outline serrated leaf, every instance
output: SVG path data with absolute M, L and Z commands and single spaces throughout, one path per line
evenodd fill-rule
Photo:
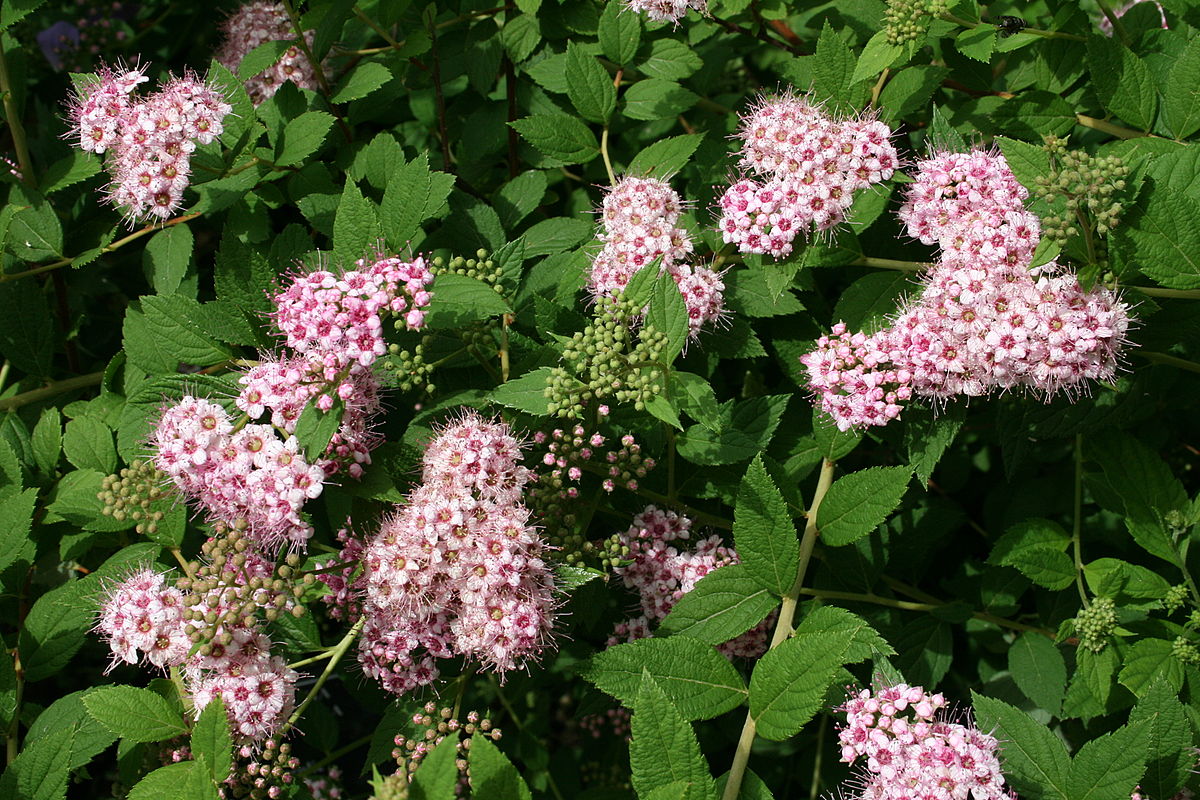
M 90 715 L 115 734 L 123 738 L 138 742 L 156 742 L 186 734 L 187 730 L 179 714 L 163 697 L 149 690 L 127 686 L 103 686 L 84 696 L 84 704 Z
M 31 435 L 31 446 L 34 464 L 39 471 L 48 476 L 52 475 L 62 453 L 62 431 L 61 414 L 57 408 L 49 407 L 43 411 Z M 0 547 L 0 553 L 4 548 Z
M 792 638 L 803 640 L 827 632 L 846 632 L 850 635 L 849 644 L 844 655 L 846 663 L 855 663 L 869 659 L 876 659 L 896 654 L 893 649 L 870 624 L 857 615 L 836 606 L 818 606 L 808 610 L 793 634 Z
M 100 172 L 102 168 L 102 159 L 93 154 L 77 150 L 72 150 L 71 154 L 55 162 L 47 171 L 40 185 L 42 192 L 46 195 L 59 191 L 86 179 Z
M 822 706 L 828 689 L 840 673 L 853 637 L 852 631 L 845 629 L 835 629 L 812 634 L 801 639 L 787 639 L 767 652 L 756 664 L 750 681 L 750 712 L 756 723 L 758 735 L 778 742 L 789 738 L 799 731 Z
M 178 224 L 157 233 L 149 240 L 144 251 L 143 260 L 148 269 L 155 292 L 163 295 L 175 293 L 183 280 L 191 263 L 194 246 L 194 237 L 189 227 L 185 224 Z
M 71 760 L 76 734 L 75 726 L 67 726 L 51 732 L 35 741 L 26 741 L 25 746 L 13 761 L 0 779 L 0 791 L 16 800 L 62 800 L 65 796 L 71 769 Z
M 552 367 L 541 367 L 517 378 L 509 380 L 496 388 L 491 395 L 491 400 L 509 408 L 513 408 L 537 416 L 544 416 L 548 413 L 549 401 L 545 394 Z
M 497 212 L 505 229 L 510 231 L 527 216 L 539 207 L 546 192 L 547 180 L 545 173 L 537 170 L 529 170 L 512 179 L 497 191 L 493 199 L 492 206 Z
M 345 407 L 344 403 L 338 401 L 327 411 L 319 409 L 315 401 L 310 401 L 305 406 L 296 422 L 294 435 L 300 444 L 308 463 L 314 463 L 325 454 L 330 442 L 340 427 Z
M 222 783 L 228 778 L 232 764 L 232 739 L 223 699 L 218 695 L 207 704 L 193 727 L 190 740 L 192 753 L 203 758 L 211 779 L 215 783 Z
M 1008 653 L 1009 670 L 1018 687 L 1041 708 L 1057 716 L 1061 708 L 1066 682 L 1066 666 L 1061 651 L 1046 637 L 1037 633 L 1025 632 L 1015 640 Z
M 653 143 L 639 152 L 624 171 L 629 175 L 655 177 L 665 180 L 679 172 L 688 162 L 704 138 L 704 134 L 698 133 L 666 138 Z
M 334 261 L 339 264 L 349 266 L 359 259 L 366 257 L 379 240 L 381 233 L 378 214 L 374 203 L 363 195 L 353 180 L 347 180 L 335 216 L 333 228 L 333 243 Z
M 731 663 L 713 647 L 690 637 L 677 637 L 643 639 L 613 646 L 595 655 L 582 675 L 599 688 L 629 706 L 635 702 L 644 669 L 648 670 L 686 719 L 710 719 L 736 707 L 746 700 L 747 691 L 741 677 Z
M 735 403 L 732 412 L 723 413 L 719 425 L 714 431 L 713 426 L 699 425 L 688 427 L 677 441 L 677 452 L 692 463 L 708 466 L 738 463 L 752 458 L 767 447 L 786 408 L 791 395 L 775 395 L 753 398 Z
M 141 312 L 131 306 L 127 311 L 123 328 L 124 344 L 131 365 L 152 373 L 175 373 L 181 363 L 198 366 L 208 366 L 232 358 L 232 351 L 206 334 L 194 320 L 192 310 L 199 304 L 179 295 L 155 295 L 141 297 Z
M 609 59 L 620 66 L 628 66 L 637 53 L 641 38 L 641 22 L 639 14 L 629 12 L 621 3 L 608 2 L 601 14 L 598 27 L 599 42 L 604 53 Z
M 566 54 L 565 72 L 567 94 L 577 112 L 586 120 L 601 124 L 607 124 L 616 106 L 616 91 L 613 81 L 594 56 L 590 55 L 579 45 L 574 42 L 569 42 Z
M 126 800 L 161 800 L 167 796 L 176 800 L 218 800 L 217 788 L 209 778 L 207 768 L 200 761 L 184 761 L 158 768 L 147 775 L 129 790 Z
M 911 479 L 911 470 L 907 467 L 875 467 L 846 475 L 833 483 L 819 509 L 817 520 L 821 538 L 826 544 L 837 546 L 849 544 L 875 530 L 897 507 L 904 495 Z
M 334 123 L 334 118 L 331 114 L 320 111 L 307 111 L 287 123 L 278 142 L 275 161 L 276 166 L 284 167 L 297 165 L 318 151 Z
M 34 280 L 18 280 L 0 284 L 0 307 L 5 310 L 0 316 L 0 353 L 16 367 L 30 375 L 39 377 L 50 375 L 52 370 L 55 338 L 53 319 L 46 296 Z
M 444 207 L 454 184 L 454 176 L 430 170 L 427 154 L 422 153 L 408 162 L 398 164 L 389 176 L 386 189 L 380 207 L 380 216 L 385 237 L 390 247 L 397 250 L 409 247 L 412 240 L 417 239 L 423 222 L 436 216 Z
M 458 328 L 467 323 L 508 313 L 512 310 L 502 296 L 490 285 L 478 279 L 452 273 L 444 273 L 436 277 L 430 289 L 433 298 L 426 316 L 425 325 L 432 329 Z
M 1141 192 L 1114 233 L 1114 243 L 1127 261 L 1136 265 L 1138 269 L 1162 286 L 1178 289 L 1200 288 L 1200 201 L 1188 196 L 1159 189 L 1156 181 L 1149 191 Z
M 1048 520 L 1035 519 L 1025 521 L 1009 528 L 994 544 L 989 562 L 1014 567 L 1031 580 L 1047 588 L 1057 590 L 1067 587 L 1075 580 L 1075 570 L 1073 562 L 1064 552 L 1071 538 L 1058 524 Z
M 66 457 L 75 466 L 82 469 L 95 469 L 107 475 L 116 471 L 117 458 L 112 429 L 96 418 L 88 416 L 81 416 L 67 423 L 62 442 Z
M 651 121 L 674 117 L 691 108 L 699 99 L 698 95 L 674 81 L 658 78 L 646 78 L 635 83 L 625 91 L 623 113 L 628 118 L 638 120 Z
M 965 419 L 965 410 L 960 404 L 946 409 L 940 414 L 920 414 L 906 416 L 905 443 L 910 464 L 920 484 L 926 485 L 940 459 L 947 449 L 954 441 Z
M 0 500 L 0 572 L 20 560 L 31 564 L 36 554 L 36 543 L 29 538 L 38 494 L 37 489 L 29 489 L 22 492 L 13 493 Z M 0 654 L 0 661 L 5 657 Z
M 850 93 L 857 60 L 847 44 L 826 19 L 817 43 L 813 63 L 813 80 L 812 93 L 815 101 L 830 101 L 836 105 L 853 107 L 854 103 Z
M 778 604 L 778 599 L 754 579 L 744 563 L 726 565 L 707 574 L 680 598 L 660 624 L 659 630 L 664 633 L 684 635 L 712 645 L 722 644 L 738 636 L 761 622 Z
M 1162 115 L 1164 124 L 1171 130 L 1176 139 L 1183 139 L 1200 130 L 1200 41 L 1192 37 L 1183 53 L 1174 59 L 1163 93 Z
M 1086 742 L 1075 755 L 1072 761 L 1070 777 L 1070 800 L 1123 800 L 1131 796 L 1143 773 L 1148 742 L 1145 722 L 1131 722 L 1117 730 Z
M 1162 459 L 1152 450 L 1132 437 L 1124 434 L 1109 433 L 1088 438 L 1085 450 L 1086 458 L 1099 464 L 1103 472 L 1103 482 L 1090 473 L 1085 473 L 1085 478 L 1096 494 L 1101 505 L 1123 516 L 1125 525 L 1138 545 L 1149 553 L 1176 565 L 1177 559 L 1171 540 L 1171 528 L 1165 517 L 1172 512 L 1187 514 L 1191 504 L 1182 485 Z M 1100 490 L 1105 483 L 1110 491 Z
M 1063 745 L 1048 728 L 1021 711 L 1003 702 L 972 692 L 974 710 L 978 727 L 999 739 L 1006 773 L 1016 789 L 1023 795 L 1028 795 L 1035 800 L 1072 800 L 1068 789 L 1070 785 L 1071 763 Z
M 1087 58 L 1090 72 L 1097 95 L 1106 110 L 1141 130 L 1149 130 L 1153 125 L 1158 99 L 1158 93 L 1154 79 L 1145 63 L 1121 43 L 1119 39 L 1092 34 L 1087 37 Z
M 935 66 L 911 66 L 897 72 L 880 94 L 881 119 L 889 123 L 903 119 L 918 109 L 925 106 L 942 81 L 950 72 L 946 68 Z
M 64 667 L 82 645 L 93 622 L 93 607 L 87 598 L 91 585 L 82 580 L 66 584 L 39 597 L 26 617 L 18 640 L 26 681 L 31 682 L 49 677 Z
M 877 77 L 884 69 L 895 65 L 904 54 L 904 48 L 888 43 L 888 31 L 879 29 L 868 41 L 860 53 L 850 82 L 855 83 Z
M 456 764 L 458 739 L 453 736 L 448 736 L 430 751 L 413 773 L 410 788 L 410 793 L 413 800 L 453 800 L 457 797 L 456 788 L 460 777 Z
M 667 81 L 677 81 L 688 77 L 701 68 L 703 62 L 699 55 L 686 44 L 676 38 L 665 37 L 652 41 L 644 58 L 639 64 L 639 70 L 652 79 L 659 79 Z
M 259 75 L 274 66 L 289 49 L 295 45 L 295 40 L 270 40 L 262 43 L 246 54 L 237 65 L 237 76 L 243 81 Z
M 1119 682 L 1140 698 L 1156 680 L 1162 680 L 1176 692 L 1182 688 L 1184 677 L 1183 665 L 1174 654 L 1172 643 L 1164 639 L 1146 638 L 1134 643 L 1125 654 L 1124 663 L 1118 677 Z
M 586 163 L 599 155 L 599 145 L 593 132 L 579 119 L 563 114 L 536 114 L 509 123 L 526 141 L 556 164 L 569 164 Z
M 733 529 L 736 546 L 747 573 L 763 587 L 780 596 L 790 591 L 796 579 L 799 560 L 799 545 L 795 527 L 784 500 L 764 466 L 760 454 L 752 461 L 740 483 L 736 502 Z
M 964 30 L 955 37 L 955 47 L 962 54 L 980 62 L 989 63 L 996 45 L 997 37 L 997 30 L 995 26 L 986 23 L 982 23 L 971 29 Z
M 530 790 L 513 765 L 486 734 L 475 734 L 472 738 L 469 754 L 469 761 L 471 772 L 471 789 L 473 795 L 501 800 L 531 800 Z
M 643 798 L 656 789 L 676 783 L 711 787 L 712 780 L 694 732 L 688 722 L 679 712 L 668 696 L 649 673 L 644 673 L 636 699 L 632 704 L 634 713 L 631 722 L 632 737 L 629 750 L 633 787 Z
M 906 623 L 892 640 L 898 654 L 894 661 L 896 666 L 911 683 L 928 686 L 938 685 L 948 672 L 951 666 L 953 641 L 950 626 L 945 622 L 932 616 L 921 616 Z
M 658 332 L 666 337 L 660 359 L 665 365 L 670 365 L 682 350 L 689 333 L 689 316 L 687 307 L 678 287 L 671 275 L 663 274 L 656 282 L 646 314 L 646 323 L 655 327 Z
M 339 84 L 331 98 L 332 103 L 344 103 L 363 98 L 368 96 L 392 80 L 393 75 L 386 65 L 376 62 L 364 62 L 355 67 Z
M 1145 723 L 1147 751 L 1146 769 L 1140 780 L 1141 790 L 1151 797 L 1171 797 L 1186 784 L 1195 761 L 1192 730 L 1184 707 L 1177 694 L 1165 680 L 1158 679 L 1151 682 L 1130 714 L 1130 724 Z

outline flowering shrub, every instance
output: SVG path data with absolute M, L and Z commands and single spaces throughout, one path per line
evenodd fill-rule
M 5 204 L 0 211 L 0 721 L 7 745 L 0 798 L 521 799 L 1183 800 L 1200 784 L 1200 604 L 1193 542 L 1199 537 L 1200 186 L 1200 5 L 1190 0 L 996 2 L 932 0 L 579 0 L 412 4 L 382 0 L 190 3 L 5 0 L 0 9 Z

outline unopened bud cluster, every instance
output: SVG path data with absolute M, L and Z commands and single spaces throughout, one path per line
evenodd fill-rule
M 295 779 L 294 773 L 300 762 L 292 753 L 290 744 L 278 741 L 273 737 L 263 742 L 261 749 L 244 746 L 237 749 L 233 773 L 219 788 L 219 795 L 230 800 L 276 800 L 290 796 Z
M 928 30 L 932 19 L 946 12 L 948 4 L 945 0 L 887 0 L 887 8 L 885 12 L 885 29 L 888 43 L 892 45 L 901 45 L 921 38 Z
M 464 721 L 460 721 L 449 707 L 439 707 L 430 701 L 411 720 L 418 731 L 411 736 L 395 735 L 392 756 L 398 765 L 393 779 L 395 783 L 406 786 L 427 755 L 448 737 L 453 737 L 455 742 L 455 765 L 458 776 L 455 792 L 456 797 L 469 796 L 470 784 L 469 756 L 472 738 L 477 735 L 487 738 L 494 742 L 501 738 L 501 730 L 493 726 L 491 719 L 473 711 L 467 713 Z
M 1110 638 L 1117 625 L 1117 619 L 1115 603 L 1110 597 L 1096 597 L 1088 607 L 1080 610 L 1075 619 L 1074 625 L 1080 645 L 1096 653 L 1102 652 L 1109 643 Z
M 1094 155 L 1081 150 L 1068 150 L 1065 141 L 1054 137 L 1046 137 L 1046 149 L 1051 156 L 1052 170 L 1048 176 L 1038 176 L 1037 194 L 1053 208 L 1042 220 L 1043 232 L 1047 237 L 1061 245 L 1078 236 L 1106 235 L 1119 224 L 1124 205 L 1118 198 L 1125 191 L 1130 170 L 1121 157 Z M 1056 205 L 1062 200 L 1062 212 Z
M 545 395 L 549 399 L 548 412 L 559 417 L 580 419 L 586 407 L 609 398 L 621 403 L 632 403 L 639 412 L 651 398 L 662 391 L 663 370 L 660 361 L 667 337 L 651 323 L 637 325 L 641 312 L 641 306 L 627 299 L 623 292 L 615 297 L 602 296 L 597 299 L 593 321 L 581 332 L 576 332 L 563 351 L 563 365 L 555 367 L 549 377 Z
M 102 513 L 118 521 L 135 520 L 138 534 L 154 535 L 159 525 L 166 513 L 159 507 L 165 496 L 163 487 L 168 481 L 167 476 L 155 468 L 150 461 L 136 459 L 117 473 L 104 477 L 98 497 L 103 504 Z

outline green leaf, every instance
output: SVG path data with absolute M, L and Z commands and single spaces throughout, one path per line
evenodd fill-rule
M 31 435 L 31 446 L 34 463 L 38 470 L 48 476 L 53 475 L 61 454 L 62 446 L 62 428 L 61 415 L 58 409 L 54 407 L 49 407 L 43 411 Z
M 1141 130 L 1148 131 L 1153 125 L 1158 99 L 1158 92 L 1154 79 L 1145 63 L 1121 43 L 1119 39 L 1093 34 L 1088 36 L 1087 55 L 1089 68 L 1097 95 L 1106 110 Z
M 194 237 L 189 227 L 184 224 L 176 224 L 155 234 L 148 242 L 143 254 L 143 261 L 151 277 L 151 283 L 156 293 L 165 295 L 175 293 L 183 280 L 191 263 L 194 246 Z
M 422 760 L 418 768 L 413 773 L 409 791 L 413 800 L 455 800 L 459 774 L 456 764 L 458 739 L 454 736 L 447 736 Z
M 624 173 L 630 175 L 654 177 L 666 180 L 682 170 L 703 140 L 705 134 L 699 133 L 665 138 L 651 144 L 639 152 L 630 163 Z
M 637 82 L 629 87 L 624 94 L 624 115 L 629 119 L 651 121 L 675 117 L 692 107 L 699 99 L 698 95 L 674 81 L 658 78 L 647 78 Z
M 1126 214 L 1120 226 L 1114 230 L 1113 243 L 1126 261 L 1136 265 L 1139 270 L 1162 286 L 1178 289 L 1200 288 L 1200 200 L 1171 191 L 1162 191 L 1155 180 L 1148 188 L 1141 192 Z
M 562 114 L 537 114 L 509 123 L 524 139 L 550 160 L 547 166 L 586 163 L 599 155 L 599 145 L 593 132 L 579 119 Z
M 1131 436 L 1117 433 L 1109 433 L 1105 435 L 1088 437 L 1084 456 L 1100 465 L 1103 474 L 1102 478 L 1094 473 L 1085 473 L 1085 478 L 1102 506 L 1123 516 L 1126 527 L 1138 545 L 1148 552 L 1173 564 L 1178 564 L 1171 538 L 1173 533 L 1165 517 L 1173 512 L 1190 516 L 1190 501 L 1181 483 L 1157 454 Z
M 911 470 L 907 467 L 875 467 L 846 475 L 833 483 L 818 511 L 817 521 L 822 541 L 833 546 L 849 544 L 874 531 L 898 506 L 906 491 L 911 478 Z
M 899 71 L 880 94 L 881 119 L 890 123 L 903 119 L 912 113 L 928 104 L 929 100 L 942 81 L 950 73 L 946 68 L 934 66 L 912 66 Z
M 1147 748 L 1146 770 L 1140 780 L 1141 790 L 1151 797 L 1171 797 L 1186 784 L 1195 761 L 1192 730 L 1185 709 L 1177 694 L 1165 680 L 1159 679 L 1151 682 L 1130 714 L 1130 725 L 1144 722 Z
M 1009 671 L 1018 687 L 1041 708 L 1057 716 L 1061 708 L 1066 682 L 1066 666 L 1062 654 L 1049 638 L 1037 633 L 1025 632 L 1015 640 L 1008 654 Z
M 857 60 L 847 44 L 826 19 L 817 43 L 813 63 L 813 80 L 812 95 L 817 102 L 830 101 L 836 105 L 853 107 L 855 103 L 850 91 Z
M 35 741 L 27 741 L 16 759 L 9 763 L 8 768 L 0 779 L 0 792 L 14 800 L 62 800 L 65 796 L 71 769 L 71 760 L 76 734 L 76 726 L 67 726 L 55 730 Z
M 931 120 L 926 140 L 934 150 L 948 150 L 952 152 L 966 152 L 968 148 L 962 136 L 951 124 L 939 106 L 934 105 L 931 114 Z
M 959 33 L 955 39 L 955 45 L 959 52 L 971 58 L 984 63 L 990 63 L 997 39 L 997 30 L 995 26 L 985 23 L 981 23 L 974 28 L 965 30 Z
M 640 71 L 652 79 L 661 79 L 667 81 L 678 81 L 690 76 L 702 67 L 703 62 L 698 54 L 677 38 L 661 38 L 653 41 L 650 45 L 648 53 L 639 66 Z
M 789 638 L 767 652 L 755 665 L 750 684 L 750 712 L 756 723 L 758 735 L 781 742 L 797 733 L 823 705 L 828 688 L 839 676 L 843 665 L 846 661 L 853 637 L 851 630 L 843 628 L 812 633 L 799 639 Z
M 1140 697 L 1146 694 L 1153 683 L 1158 680 L 1163 681 L 1177 693 L 1183 686 L 1184 674 L 1183 665 L 1174 654 L 1172 643 L 1164 639 L 1146 638 L 1135 642 L 1125 654 L 1124 663 L 1118 677 L 1119 682 L 1136 695 Z
M 763 587 L 780 596 L 788 592 L 795 583 L 799 560 L 799 546 L 795 527 L 784 500 L 764 466 L 760 454 L 752 461 L 741 481 L 738 492 L 733 530 L 737 549 L 747 573 Z
M 905 51 L 902 47 L 888 43 L 888 33 L 884 30 L 880 30 L 871 37 L 863 48 L 859 56 L 850 83 L 855 83 L 876 77 L 886 68 L 894 66 L 903 56 Z
M 1074 564 L 1065 552 L 1071 537 L 1054 522 L 1042 519 L 1026 520 L 1010 528 L 996 541 L 989 559 L 990 563 L 1014 567 L 1031 580 L 1049 589 L 1058 590 L 1065 588 L 1075 581 L 1075 571 Z
M 148 774 L 129 791 L 126 800 L 160 800 L 167 797 L 177 800 L 218 800 L 217 788 L 209 778 L 207 767 L 199 761 L 184 761 L 159 768 Z
M 538 222 L 527 230 L 523 235 L 526 245 L 524 256 L 530 258 L 564 252 L 570 250 L 591 239 L 595 223 L 581 219 L 556 217 Z
M 650 673 L 671 699 L 681 714 L 688 720 L 713 718 L 741 705 L 748 695 L 741 677 L 731 663 L 713 647 L 695 639 L 681 636 L 650 638 L 613 646 L 595 655 L 583 674 L 586 679 L 627 706 L 634 705 L 644 669 Z
M 367 257 L 368 253 L 377 243 L 382 233 L 375 204 L 364 196 L 354 182 L 347 179 L 336 213 L 333 228 L 333 250 L 335 263 L 348 267 L 359 259 Z
M 1192 38 L 1181 55 L 1175 58 L 1163 91 L 1162 121 L 1173 134 L 1176 139 L 1183 139 L 1200 130 L 1200 40 Z
M 746 564 L 740 563 L 723 566 L 707 574 L 683 595 L 660 624 L 660 632 L 687 636 L 712 645 L 725 643 L 757 625 L 778 605 L 778 599 L 759 583 L 750 573 Z
M 555 591 L 564 594 L 570 594 L 584 585 L 598 578 L 605 578 L 607 573 L 588 567 L 560 563 L 554 567 L 555 577 Z
M 639 14 L 631 13 L 619 2 L 607 2 L 600 17 L 598 31 L 599 42 L 606 57 L 620 66 L 628 66 L 637 53 L 641 38 L 641 22 Z
M 303 162 L 318 151 L 335 121 L 331 114 L 320 111 L 307 111 L 287 123 L 277 145 L 275 165 L 282 167 L 293 166 Z
M 1131 722 L 1117 730 L 1086 742 L 1073 758 L 1070 774 L 1070 800 L 1124 800 L 1132 794 L 1144 770 L 1147 747 L 1147 723 Z
M 0 10 L 0 31 L 4 31 L 44 4 L 45 0 L 4 0 Z
M 645 797 L 655 790 L 678 782 L 703 787 L 701 796 L 713 794 L 712 779 L 691 725 L 679 712 L 669 697 L 647 671 L 642 677 L 636 699 L 632 704 L 634 713 L 631 722 L 632 737 L 629 748 L 629 754 L 633 786 L 639 796 Z
M 123 328 L 124 342 L 130 365 L 154 374 L 176 372 L 181 364 L 204 366 L 220 363 L 232 357 L 232 351 L 205 333 L 194 318 L 197 303 L 179 295 L 153 295 L 140 298 L 141 312 L 132 306 L 127 309 Z
M 920 616 L 909 621 L 892 640 L 898 653 L 894 664 L 911 683 L 928 686 L 938 685 L 948 672 L 952 662 L 953 642 L 949 624 L 932 616 Z
M 1039 142 L 1047 135 L 1064 136 L 1076 125 L 1076 117 L 1072 105 L 1058 95 L 1048 91 L 1039 90 L 1027 92 L 1003 102 L 991 115 L 993 121 L 1007 133 Z
M 82 416 L 67 423 L 62 442 L 66 457 L 74 465 L 82 469 L 95 469 L 106 474 L 115 473 L 117 458 L 112 429 L 94 417 Z
M 269 69 L 277 63 L 289 49 L 295 45 L 295 40 L 270 40 L 262 43 L 245 55 L 239 63 L 237 69 L 237 75 L 240 80 L 245 81 L 262 73 Z
M 294 434 L 303 450 L 307 462 L 313 464 L 324 455 L 330 442 L 341 426 L 345 405 L 339 400 L 327 411 L 321 410 L 313 399 L 306 404 L 295 426 Z
M 508 313 L 512 310 L 502 296 L 490 285 L 480 280 L 453 273 L 444 273 L 436 277 L 430 289 L 433 299 L 426 317 L 426 326 L 432 329 L 458 328 L 467 323 Z
M 905 417 L 905 442 L 910 464 L 916 474 L 918 482 L 923 486 L 927 484 L 939 460 L 955 439 L 965 420 L 965 408 L 960 405 L 954 405 L 937 414 L 910 414 Z
M 1033 800 L 1045 799 L 1074 800 L 1068 790 L 1072 766 L 1063 744 L 1048 728 L 1018 709 L 1000 701 L 972 692 L 974 712 L 980 729 L 989 732 L 999 740 L 1005 771 L 1014 786 L 1023 796 L 1027 795 Z
M 55 335 L 52 315 L 45 295 L 35 280 L 19 280 L 0 284 L 0 307 L 5 310 L 0 316 L 0 352 L 16 367 L 32 376 L 48 376 L 52 372 Z
M 13 493 L 0 500 L 0 573 L 18 561 L 32 563 L 36 554 L 36 543 L 29 536 L 38 494 L 37 489 L 28 489 L 23 492 Z M 4 655 L 0 654 L 0 660 L 6 660 Z
M 387 244 L 396 251 L 410 246 L 413 240 L 419 240 L 422 223 L 438 215 L 445 206 L 454 184 L 454 176 L 446 173 L 430 171 L 427 153 L 421 153 L 411 161 L 398 163 L 389 176 L 380 208 L 380 216 Z
M 193 754 L 203 758 L 203 762 L 209 770 L 209 777 L 215 783 L 222 783 L 229 776 L 232 765 L 232 743 L 230 728 L 222 698 L 218 694 L 204 708 L 193 728 L 190 741 Z
M 9 201 L 16 209 L 9 222 L 8 233 L 8 244 L 13 253 L 26 261 L 39 261 L 63 256 L 63 231 L 61 222 L 53 207 L 35 192 L 25 190 L 19 185 L 14 185 L 9 195 Z
M 330 101 L 337 105 L 366 97 L 385 85 L 392 80 L 393 76 L 388 67 L 381 63 L 375 62 L 363 62 L 340 81 Z
M 82 645 L 94 621 L 93 606 L 88 596 L 91 584 L 84 581 L 75 581 L 48 592 L 37 599 L 26 618 L 18 642 L 27 682 L 42 680 L 56 673 L 66 665 Z
M 689 316 L 687 307 L 680 291 L 673 278 L 667 274 L 662 274 L 656 281 L 646 316 L 646 323 L 652 325 L 666 337 L 660 358 L 663 363 L 669 365 L 682 350 L 689 334 Z
M 188 732 L 178 712 L 161 696 L 149 690 L 127 686 L 103 686 L 84 696 L 84 704 L 89 714 L 116 735 L 137 742 L 156 742 L 184 735 Z
M 790 395 L 772 395 L 736 402 L 731 412 L 723 411 L 719 427 L 697 425 L 687 428 L 677 441 L 677 452 L 692 463 L 708 466 L 737 463 L 748 460 L 767 447 L 786 408 Z
M 575 42 L 569 42 L 566 53 L 565 76 L 567 83 L 567 95 L 578 112 L 585 120 L 606 125 L 616 107 L 616 89 L 612 80 L 596 58 Z
M 509 380 L 496 388 L 491 394 L 491 400 L 509 408 L 513 408 L 537 416 L 545 416 L 548 412 L 549 402 L 545 394 L 552 367 L 541 367 L 517 378 Z
M 543 41 L 537 16 L 530 13 L 524 13 L 510 19 L 501 29 L 499 38 L 514 63 L 520 63 L 532 55 Z
M 486 734 L 478 733 L 472 737 L 469 755 L 469 763 L 471 771 L 471 789 L 473 795 L 501 800 L 530 800 L 531 792 L 513 765 Z
M 1047 176 L 1050 170 L 1049 157 L 1045 149 L 1021 141 L 1005 137 L 996 137 L 996 141 L 1010 168 L 1019 182 L 1032 192 L 1038 190 L 1037 178 Z
M 697 375 L 686 372 L 674 372 L 671 376 L 671 382 L 669 388 L 673 405 L 699 423 L 713 431 L 718 431 L 720 426 L 720 414 L 713 389 L 709 382 Z
M 512 179 L 497 191 L 493 198 L 492 206 L 497 212 L 506 230 L 510 231 L 527 216 L 540 206 L 547 189 L 547 179 L 544 172 L 536 170 L 529 170 Z
M 102 159 L 92 154 L 77 150 L 73 150 L 71 154 L 55 162 L 47 171 L 40 184 L 42 192 L 46 195 L 67 188 L 100 172 L 102 168 Z

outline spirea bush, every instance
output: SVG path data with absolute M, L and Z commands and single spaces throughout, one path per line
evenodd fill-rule
M 927 0 L 539 0 L 170 2 L 3 0 L 0 10 L 1 179 L 8 197 L 0 216 L 0 723 L 7 745 L 0 798 L 551 800 L 1184 800 L 1200 785 L 1200 595 L 1195 578 L 1200 507 L 1200 2 Z

